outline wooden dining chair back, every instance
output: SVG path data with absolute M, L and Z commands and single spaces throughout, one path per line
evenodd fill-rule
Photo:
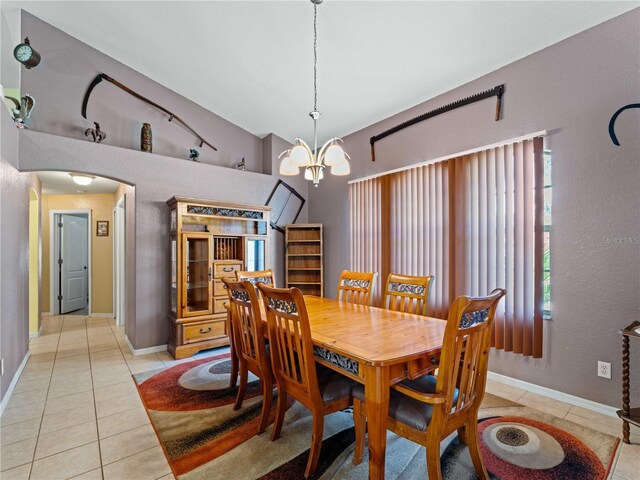
M 322 366 L 316 366 L 310 324 L 303 295 L 298 288 L 284 289 L 271 288 L 259 282 L 267 318 L 269 340 L 272 367 L 278 388 L 278 400 L 272 440 L 276 440 L 280 434 L 284 419 L 288 394 L 312 411 L 312 437 L 310 451 L 304 477 L 308 477 L 315 472 L 322 444 L 324 415 L 348 408 L 351 404 L 351 392 L 353 381 L 334 371 Z
M 388 277 L 385 289 L 384 307 L 390 310 L 426 316 L 430 289 L 433 282 L 433 276 L 412 276 L 390 273 Z
M 257 271 L 236 271 L 236 277 L 238 281 L 242 281 L 246 280 L 250 282 L 255 286 L 261 282 L 270 286 L 275 287 L 276 285 L 273 271 L 270 269 L 265 270 Z
M 362 305 L 371 305 L 373 297 L 373 292 L 377 275 L 377 272 L 355 272 L 343 270 L 340 275 L 338 284 L 337 299 L 344 302 Z
M 255 287 L 250 281 L 239 281 L 235 282 L 226 278 L 221 279 L 227 288 L 229 299 L 234 348 L 239 361 L 240 379 L 234 410 L 241 408 L 246 391 L 249 371 L 261 379 L 263 394 L 263 404 L 261 421 L 257 433 L 262 433 L 267 425 L 272 402 L 274 381 L 272 373 L 271 364 L 265 343 L 265 331 L 262 325 L 260 306 Z
M 453 303 L 450 309 L 444 336 L 438 376 L 425 375 L 415 380 L 406 380 L 393 386 L 391 391 L 387 427 L 395 433 L 426 447 L 428 477 L 433 480 L 441 479 L 440 456 L 440 442 L 457 429 L 461 442 L 468 445 L 471 458 L 478 478 L 483 479 L 489 478 L 480 453 L 477 425 L 478 412 L 485 390 L 490 342 L 490 334 L 499 300 L 507 293 L 502 289 L 497 289 L 485 297 L 459 296 Z M 366 411 L 363 388 L 357 386 L 354 390 L 354 421 L 356 425 L 356 445 L 353 463 L 360 463 L 364 449 L 364 439 Z
M 321 401 L 317 388 L 317 381 L 313 348 L 308 317 L 302 293 L 297 289 L 279 289 L 267 287 L 263 284 L 259 284 L 263 297 L 267 319 L 269 340 L 271 352 L 273 372 L 277 379 L 289 393 L 309 408 Z

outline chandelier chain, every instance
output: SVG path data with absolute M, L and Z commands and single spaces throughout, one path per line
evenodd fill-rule
M 314 111 L 317 111 L 317 3 L 314 2 L 314 47 L 313 45 L 314 51 Z

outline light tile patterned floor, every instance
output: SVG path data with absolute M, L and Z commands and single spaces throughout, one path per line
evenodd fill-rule
M 1 420 L 0 455 L 0 480 L 27 479 L 113 479 L 124 480 L 169 479 L 173 477 L 136 390 L 131 375 L 191 360 L 174 361 L 166 352 L 135 357 L 130 352 L 124 340 L 124 329 L 115 325 L 114 321 L 106 318 L 75 316 L 44 317 L 44 333 L 30 342 L 31 356 Z M 616 436 L 620 435 L 620 422 L 615 419 L 520 389 L 489 381 L 487 390 L 497 395 Z M 640 476 L 640 431 L 632 428 L 632 445 L 623 445 L 613 480 L 637 480 Z
M 42 335 L 30 341 L 31 356 L 2 417 L 0 431 L 0 479 L 101 479 L 136 480 L 173 478 L 169 467 L 130 375 L 177 364 L 166 352 L 135 357 L 131 353 L 124 339 L 124 328 L 116 326 L 112 319 L 69 315 L 44 317 Z

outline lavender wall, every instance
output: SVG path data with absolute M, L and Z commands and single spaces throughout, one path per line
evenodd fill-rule
M 323 180 L 320 189 L 311 189 L 309 219 L 325 224 L 327 293 L 334 292 L 340 270 L 349 265 L 348 238 L 348 180 L 431 159 L 545 129 L 551 132 L 547 145 L 553 156 L 552 300 L 553 320 L 544 323 L 546 337 L 544 358 L 537 360 L 495 351 L 489 369 L 502 374 L 610 405 L 620 405 L 621 341 L 616 331 L 640 317 L 640 203 L 640 116 L 637 111 L 626 112 L 617 122 L 616 130 L 622 146 L 617 148 L 610 141 L 607 130 L 609 118 L 620 106 L 640 100 L 640 9 L 636 9 L 415 107 L 344 138 L 346 151 L 352 156 L 352 175 L 347 179 L 331 177 Z M 486 100 L 426 121 L 376 143 L 376 163 L 370 161 L 369 137 L 423 112 L 496 85 L 506 83 L 502 121 L 493 122 L 495 102 Z M 612 362 L 612 381 L 596 377 L 597 360 Z M 633 243 L 615 243 L 620 238 L 631 238 Z
M 37 101 L 30 130 L 21 134 L 19 168 L 24 171 L 53 170 L 85 172 L 116 179 L 132 185 L 127 188 L 127 280 L 128 284 L 126 334 L 137 349 L 167 344 L 169 241 L 167 199 L 175 195 L 245 203 L 264 204 L 280 176 L 254 173 L 264 170 L 277 172 L 277 155 L 290 144 L 273 134 L 262 140 L 182 97 L 23 11 L 22 35 L 29 35 L 32 44 L 38 45 L 44 61 L 35 69 L 23 72 L 22 89 L 33 94 Z M 208 129 L 214 138 L 220 138 L 218 155 L 203 147 L 201 164 L 172 157 L 183 157 L 185 149 L 193 145 L 193 137 L 167 121 L 165 117 L 109 84 L 100 84 L 92 95 L 88 111 L 91 120 L 95 112 L 108 137 L 101 145 L 88 142 L 82 132 L 91 124 L 80 116 L 81 100 L 89 83 L 98 72 L 104 72 L 182 116 L 204 135 Z M 284 279 L 282 233 L 272 232 L 272 265 L 278 279 Z M 139 152 L 139 129 L 142 121 L 150 121 L 154 132 L 154 154 Z M 304 196 L 308 195 L 306 182 L 300 178 L 285 179 Z M 246 157 L 247 171 L 241 172 L 227 167 L 239 161 L 242 156 Z M 300 214 L 299 222 L 307 221 L 307 206 Z
M 133 195 L 135 204 L 135 223 L 131 222 L 128 208 L 127 227 L 129 232 L 135 231 L 135 244 L 132 249 L 127 243 L 127 258 L 132 260 L 126 279 L 136 278 L 134 282 L 129 281 L 128 288 L 135 288 L 135 307 L 129 304 L 127 308 L 126 333 L 136 349 L 166 344 L 168 336 L 169 237 L 167 200 L 174 195 L 246 203 L 264 204 L 278 179 L 271 176 L 181 160 L 154 154 L 140 152 L 32 131 L 21 131 L 19 146 L 19 169 L 23 171 L 51 170 L 84 172 L 116 179 L 136 187 L 127 190 L 127 204 L 129 208 Z M 282 262 L 282 251 L 276 249 L 274 267 L 279 274 L 278 267 Z M 273 238 L 280 234 L 269 230 Z
M 97 120 L 107 135 L 104 144 L 140 150 L 140 130 L 143 122 L 151 123 L 153 134 L 153 153 L 179 158 L 188 159 L 188 150 L 199 145 L 194 136 L 176 123 L 169 123 L 167 115 L 104 81 L 94 89 L 89 102 L 86 120 L 81 115 L 81 104 L 88 86 L 98 73 L 105 73 L 127 86 L 178 115 L 208 141 L 218 148 L 217 153 L 205 145 L 201 149 L 201 162 L 230 167 L 246 157 L 246 170 L 262 172 L 262 146 L 261 139 L 183 97 L 32 15 L 22 11 L 22 37 L 28 36 L 43 58 L 37 69 L 22 71 L 22 91 L 33 95 L 37 101 L 30 127 L 35 130 L 78 139 L 86 139 L 83 132 Z M 185 81 L 188 82 L 189 72 L 185 72 Z
M 0 246 L 0 354 L 5 363 L 5 371 L 1 378 L 0 387 L 0 399 L 3 399 L 16 372 L 28 350 L 29 326 L 29 190 L 32 186 L 41 199 L 41 191 L 39 179 L 33 174 L 21 173 L 17 170 L 18 160 L 18 132 L 9 116 L 3 113 L 1 119 L 0 133 L 2 138 L 0 157 L 0 233 L 1 239 Z

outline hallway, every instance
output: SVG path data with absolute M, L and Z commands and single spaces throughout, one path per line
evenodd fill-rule
M 43 317 L 43 335 L 30 341 L 31 356 L 2 417 L 1 440 L 2 480 L 79 478 L 86 479 L 153 479 L 173 477 L 137 392 L 131 375 L 176 364 L 166 352 L 133 357 L 124 339 L 124 327 L 117 327 L 113 319 L 67 315 Z

